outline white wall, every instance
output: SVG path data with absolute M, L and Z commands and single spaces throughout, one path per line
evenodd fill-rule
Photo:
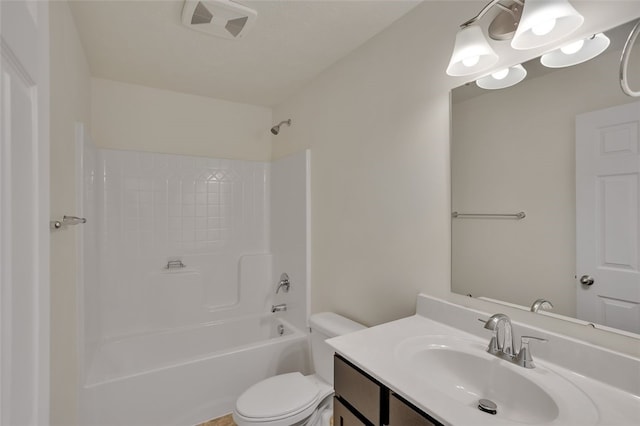
M 503 220 L 457 220 L 453 222 L 453 259 L 452 290 L 458 293 L 494 298 L 528 306 L 538 298 L 543 297 L 553 301 L 555 313 L 576 317 L 575 154 L 575 115 L 634 101 L 620 90 L 617 71 L 621 51 L 612 51 L 579 66 L 561 69 L 537 78 L 527 79 L 509 90 L 488 91 L 482 95 L 453 105 L 452 182 L 453 192 L 452 209 L 463 212 L 527 212 L 527 218 L 521 221 Z
M 270 108 L 232 102 L 101 79 L 92 78 L 92 136 L 97 147 L 105 148 L 179 154 L 243 160 L 268 161 L 271 157 L 271 140 L 272 112 Z
M 274 115 L 277 120 L 291 117 L 294 123 L 274 139 L 274 158 L 306 147 L 311 148 L 312 262 L 312 312 L 332 310 L 371 325 L 414 313 L 415 296 L 420 291 L 446 295 L 449 281 L 448 178 L 448 89 L 441 86 L 447 58 L 442 45 L 424 42 L 447 28 L 446 20 L 457 21 L 460 9 L 456 6 L 440 3 L 436 6 L 442 15 L 438 21 L 430 17 L 432 5 L 420 5 L 384 32 L 322 74 L 309 86 L 277 108 Z
M 477 2 L 431 2 L 425 2 L 360 48 L 321 74 L 308 86 L 275 109 L 275 120 L 293 118 L 293 125 L 274 139 L 274 158 L 305 148 L 312 149 L 312 311 L 333 310 L 368 324 L 375 324 L 414 313 L 415 294 L 420 291 L 436 295 L 449 295 L 450 276 L 449 90 L 465 82 L 465 78 L 450 78 L 445 74 L 458 24 L 476 14 L 484 4 Z M 587 19 L 576 37 L 607 28 L 640 15 L 640 2 L 574 2 Z M 504 43 L 497 48 L 502 60 L 497 66 L 508 65 L 539 55 L 542 51 L 514 52 Z
M 66 2 L 50 2 L 51 100 L 50 194 L 52 219 L 76 214 L 75 171 L 74 163 L 75 151 L 75 122 L 90 123 L 91 105 L 90 97 L 91 89 L 89 67 L 81 45 L 71 13 Z M 76 258 L 75 229 L 71 226 L 68 230 L 51 233 L 51 425 L 72 425 L 77 423 L 77 410 L 78 360 L 76 326 Z

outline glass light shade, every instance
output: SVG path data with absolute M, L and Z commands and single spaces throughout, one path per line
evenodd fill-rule
M 567 36 L 572 33 L 582 25 L 584 19 L 567 0 L 526 0 L 524 6 L 521 18 L 519 24 L 511 43 L 512 48 L 519 50 L 533 49 L 547 45 Z
M 471 25 L 461 29 L 456 36 L 454 50 L 447 70 L 447 74 L 453 76 L 463 76 L 485 71 L 495 64 L 498 60 L 498 56 L 491 47 L 487 41 L 480 27 L 476 25 Z
M 599 33 L 592 37 L 582 40 L 583 44 L 581 48 L 573 53 L 566 53 L 574 50 L 566 47 L 571 47 L 574 43 L 562 47 L 546 54 L 541 57 L 541 63 L 545 66 L 551 68 L 561 68 L 576 65 L 587 61 L 594 58 L 606 50 L 610 44 L 610 40 L 606 35 Z
M 520 64 L 519 64 L 506 69 L 507 72 L 505 76 L 505 70 L 501 70 L 488 75 L 477 80 L 476 83 L 480 88 L 491 90 L 500 89 L 512 86 L 522 81 L 526 77 L 527 73 L 526 69 Z

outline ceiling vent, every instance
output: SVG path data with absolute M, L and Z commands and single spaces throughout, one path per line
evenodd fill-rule
M 242 38 L 254 23 L 257 17 L 257 11 L 230 0 L 186 0 L 182 14 L 182 23 L 192 29 L 228 39 L 235 39 Z

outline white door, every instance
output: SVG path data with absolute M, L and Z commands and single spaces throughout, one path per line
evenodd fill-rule
M 49 188 L 48 59 L 48 10 L 46 1 L 12 1 L 0 0 L 0 296 L 0 425 L 48 425 L 49 367 L 49 217 Z
M 625 105 L 580 115 L 576 119 L 576 200 L 577 236 L 577 316 L 581 319 L 640 334 L 640 228 L 639 224 L 640 180 L 640 102 Z

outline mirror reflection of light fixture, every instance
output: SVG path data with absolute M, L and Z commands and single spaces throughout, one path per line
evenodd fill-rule
M 587 61 L 596 57 L 606 50 L 610 44 L 610 39 L 602 33 L 600 33 L 588 38 L 579 40 L 568 44 L 560 48 L 541 56 L 541 63 L 545 66 L 551 68 L 561 68 L 576 65 Z
M 579 14 L 567 0 L 526 0 L 518 26 L 511 43 L 511 47 L 518 50 L 523 50 L 541 47 L 547 45 L 567 36 L 572 33 L 580 27 L 584 21 L 583 16 Z
M 527 73 L 526 69 L 520 64 L 497 71 L 477 80 L 476 83 L 480 88 L 491 90 L 507 88 L 521 82 L 526 77 Z
M 453 76 L 463 76 L 475 74 L 489 69 L 498 62 L 498 56 L 494 51 L 477 22 L 482 18 L 494 7 L 501 9 L 494 17 L 488 28 L 488 35 L 495 40 L 511 40 L 511 46 L 515 49 L 528 49 L 546 45 L 570 34 L 583 24 L 584 18 L 569 4 L 568 0 L 491 0 L 476 16 L 460 25 L 460 29 L 457 33 L 453 52 L 447 70 L 447 74 Z

